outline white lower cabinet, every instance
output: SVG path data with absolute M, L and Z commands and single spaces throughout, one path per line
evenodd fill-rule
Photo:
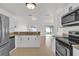
M 31 47 L 40 47 L 40 38 L 36 36 L 15 36 L 15 40 L 16 44 L 15 42 L 16 47 L 24 47 L 22 48 Z
M 51 37 L 52 45 L 52 51 L 55 56 L 55 43 L 56 45 L 55 41 L 55 37 Z
M 79 49 L 75 48 L 73 48 L 73 56 L 79 56 Z
M 20 36 L 15 36 L 15 47 L 21 47 L 22 45 L 22 38 L 21 40 Z

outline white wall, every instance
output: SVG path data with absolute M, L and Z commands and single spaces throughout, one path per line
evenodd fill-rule
M 45 31 L 46 26 L 49 25 L 53 25 L 53 23 L 29 23 L 28 25 L 29 27 L 28 28 L 34 25 L 38 26 L 37 27 L 37 30 L 40 31 L 42 36 L 44 36 L 46 32 Z
M 9 31 L 11 32 L 15 31 L 14 30 L 13 26 L 12 28 L 13 24 L 16 24 L 15 20 L 16 20 L 15 16 L 6 11 L 2 9 L 0 9 L 0 14 L 1 14 L 5 15 L 9 17 L 9 19 L 10 23 L 9 21 L 10 26 L 9 29 L 10 27 Z
M 9 17 L 9 31 L 12 32 L 13 32 L 17 29 L 18 31 L 18 29 L 22 31 L 26 30 L 25 29 L 25 26 L 20 23 L 22 23 L 21 20 L 23 21 L 23 19 L 22 18 L 12 14 L 9 12 L 5 10 L 0 8 L 0 14 L 1 14 L 5 15 Z M 16 25 L 16 29 L 15 27 Z
M 21 18 L 16 21 L 17 23 L 15 30 L 16 31 L 21 31 L 25 32 L 26 31 L 30 31 L 31 26 L 36 26 L 38 31 L 40 31 L 42 36 L 46 35 L 45 34 L 45 27 L 48 25 L 53 25 L 53 18 L 52 16 L 46 19 L 47 18 L 44 18 L 40 17 L 39 20 L 37 16 L 37 20 L 34 21 L 31 19 L 32 18 L 27 15 L 26 18 L 23 18 L 23 16 L 18 16 L 16 17 Z M 51 19 L 52 21 L 50 21 Z M 40 16 L 40 15 L 39 14 L 39 16 Z M 46 20 L 46 21 L 45 22 L 45 20 Z M 48 21 L 48 22 L 47 23 L 47 21 Z
M 45 29 L 47 25 L 53 25 L 53 23 L 26 23 L 26 25 L 20 25 L 16 27 L 15 31 L 23 31 L 23 32 L 27 31 L 25 32 L 30 31 L 31 26 L 36 26 L 37 27 L 37 31 L 40 31 L 41 32 L 41 36 L 44 36 L 45 34 Z
M 65 26 L 64 31 L 79 31 L 79 26 L 74 26 L 70 27 L 66 27 Z M 75 10 L 77 8 L 79 8 L 79 3 L 75 3 L 77 4 L 71 4 L 67 7 L 72 6 L 72 9 Z
M 17 16 L 13 14 L 12 14 L 9 12 L 3 9 L 0 9 L 0 13 L 9 17 L 10 19 L 9 25 L 10 24 L 9 30 L 10 32 L 19 31 L 25 31 L 23 32 L 28 31 L 29 31 L 29 28 L 34 25 L 36 25 L 39 32 L 40 30 L 41 34 L 41 35 L 45 35 L 45 27 L 48 25 L 53 25 L 53 17 L 52 16 L 48 18 L 41 18 L 37 19 L 36 23 L 35 21 L 31 21 L 29 22 L 27 21 L 31 19 L 29 18 L 27 18 L 25 19 L 19 16 Z M 41 20 L 46 20 L 46 22 L 40 22 L 40 20 L 43 21 Z M 52 21 L 49 20 L 52 19 Z M 16 29 L 15 27 L 16 25 Z

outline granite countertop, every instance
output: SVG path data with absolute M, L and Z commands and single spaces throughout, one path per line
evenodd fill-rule
M 72 45 L 74 49 L 75 48 L 79 50 L 79 44 L 75 45 Z
M 70 42 L 68 38 L 69 37 L 65 37 L 61 36 L 63 37 L 59 36 L 54 36 L 56 37 L 60 40 L 68 44 L 70 44 Z M 79 50 L 79 44 L 72 44 L 73 47 Z
M 15 36 L 11 35 L 13 36 L 9 36 L 9 38 L 15 38 Z
M 9 38 L 13 38 L 17 35 L 40 35 L 40 32 L 10 32 L 9 34 Z
M 68 37 L 56 37 L 56 40 L 58 40 L 63 42 L 69 45 L 70 45 L 70 41 L 69 40 Z M 58 39 L 57 39 L 58 38 Z
M 69 36 L 57 35 L 51 35 L 54 37 L 67 37 Z
M 21 35 L 40 35 L 40 32 L 13 32 L 9 33 L 10 36 Z

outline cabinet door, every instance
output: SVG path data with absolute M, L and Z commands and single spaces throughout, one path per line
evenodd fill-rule
M 73 56 L 79 56 L 79 50 L 77 48 L 73 48 Z
M 40 47 L 40 44 L 39 37 L 35 36 L 30 36 L 30 43 L 31 47 Z
M 29 36 L 30 41 L 29 39 L 30 42 L 29 43 L 30 47 L 35 47 L 36 39 L 34 36 Z
M 40 38 L 41 37 L 37 36 L 35 38 L 35 45 L 36 47 L 40 47 Z
M 12 49 L 16 48 L 15 47 L 15 38 L 12 38 L 11 45 L 12 43 Z
M 10 44 L 10 51 L 15 48 L 15 38 L 10 38 L 9 42 Z
M 22 40 L 21 36 L 15 36 L 15 46 L 18 47 L 22 47 Z
M 12 46 L 11 41 L 12 41 L 10 37 L 9 41 L 10 45 L 9 50 L 10 52 L 12 47 L 11 44 Z
M 35 42 L 35 38 L 31 36 L 21 36 L 22 38 L 22 47 L 34 47 Z
M 55 41 L 56 43 L 55 38 L 55 37 L 51 37 L 52 45 L 52 50 L 55 56 L 55 47 L 56 49 L 55 45 L 56 47 L 55 43 L 56 45 Z
M 29 47 L 29 43 L 30 45 L 29 40 L 30 40 L 28 36 L 21 36 L 22 40 L 21 43 L 22 41 L 22 47 Z
M 14 32 L 15 30 L 16 24 L 16 20 L 15 19 L 11 17 L 9 21 L 9 30 L 10 32 Z
M 37 37 L 36 39 L 36 36 L 21 36 L 22 38 L 22 42 L 21 40 L 22 44 L 22 47 L 40 47 L 40 42 Z

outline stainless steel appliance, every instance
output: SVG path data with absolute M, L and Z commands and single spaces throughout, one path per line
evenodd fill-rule
M 72 13 L 63 17 L 62 18 L 62 23 L 64 24 L 72 22 L 76 21 L 75 20 L 75 13 Z
M 61 22 L 63 26 L 78 26 L 79 24 L 79 7 L 77 8 L 71 12 L 68 13 L 63 16 L 62 15 L 62 20 L 61 21 L 63 22 Z
M 57 37 L 56 40 L 56 55 L 59 56 L 57 55 L 62 56 L 73 56 L 73 45 L 79 45 L 79 31 L 70 31 L 69 33 L 69 37 L 68 38 L 62 37 Z
M 8 17 L 4 15 L 0 14 L 0 55 L 4 56 L 5 55 L 9 55 L 9 50 L 8 52 L 9 48 L 9 17 Z
M 68 44 L 67 44 L 63 41 L 60 40 L 65 38 L 57 38 L 56 41 L 56 56 L 72 56 L 72 46 Z
M 69 33 L 69 41 L 73 44 L 79 44 L 79 32 L 77 31 L 72 31 L 70 32 Z
M 68 55 L 69 57 L 70 53 L 69 55 L 69 49 L 61 44 L 60 42 L 57 42 L 56 47 L 56 51 L 57 55 L 63 56 L 67 56 Z

